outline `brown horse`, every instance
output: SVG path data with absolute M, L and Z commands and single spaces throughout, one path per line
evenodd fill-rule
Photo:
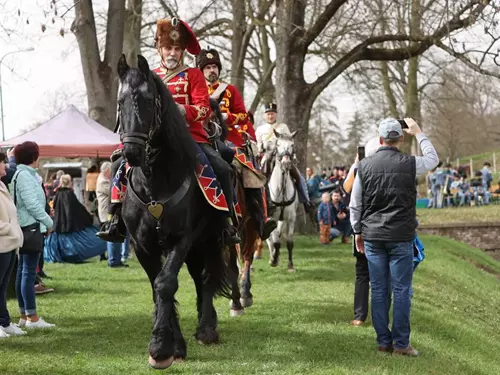
M 244 308 L 249 307 L 253 304 L 253 296 L 251 292 L 251 281 L 250 272 L 254 257 L 254 245 L 259 237 L 257 229 L 256 220 L 251 214 L 251 210 L 249 210 L 249 205 L 256 204 L 255 199 L 255 195 L 260 193 L 259 189 L 244 189 L 242 176 L 235 167 L 235 173 L 234 184 L 242 216 L 239 223 L 238 228 L 242 241 L 241 245 L 233 247 L 230 252 L 230 267 L 236 274 L 240 273 L 241 287 L 240 292 L 238 280 L 232 281 L 232 289 L 230 305 L 230 310 L 231 316 L 238 316 L 244 314 Z M 238 259 L 241 263 L 241 268 L 238 270 Z

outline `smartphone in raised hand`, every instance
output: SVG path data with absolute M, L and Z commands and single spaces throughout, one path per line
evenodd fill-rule
M 359 161 L 363 160 L 365 157 L 365 147 L 363 146 L 358 146 L 357 150 L 358 156 Z
M 405 120 L 397 120 L 400 124 L 402 127 L 402 129 L 407 129 L 409 128 Z

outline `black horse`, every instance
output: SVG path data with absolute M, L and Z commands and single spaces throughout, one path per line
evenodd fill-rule
M 122 217 L 136 245 L 136 255 L 151 281 L 155 305 L 152 335 L 149 347 L 149 364 L 156 369 L 168 368 L 175 360 L 183 360 L 186 356 L 186 344 L 179 325 L 174 296 L 178 288 L 178 274 L 184 262 L 195 283 L 197 295 L 198 325 L 195 335 L 199 343 L 208 344 L 218 342 L 217 325 L 217 315 L 213 305 L 214 295 L 222 295 L 229 298 L 229 286 L 234 278 L 226 264 L 221 236 L 225 223 L 224 216 L 209 205 L 199 187 L 194 173 L 197 163 L 197 149 L 185 122 L 168 90 L 160 79 L 151 71 L 144 56 L 138 56 L 138 68 L 129 67 L 123 54 L 118 63 L 118 72 L 121 85 L 119 96 L 119 110 L 120 134 L 123 144 L 123 154 L 131 168 L 128 174 L 128 190 L 123 204 Z

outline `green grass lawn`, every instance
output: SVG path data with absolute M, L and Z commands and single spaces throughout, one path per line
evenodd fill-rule
M 308 374 L 428 375 L 500 374 L 500 315 L 498 309 L 500 298 L 500 265 L 479 250 L 445 239 L 424 236 L 427 258 L 417 271 L 414 280 L 415 295 L 412 312 L 412 344 L 422 352 L 419 358 L 395 357 L 376 352 L 375 336 L 371 323 L 364 327 L 351 327 L 354 279 L 354 260 L 349 246 L 336 244 L 330 247 L 319 247 L 317 238 L 300 237 L 296 242 L 296 274 L 289 274 L 283 265 L 272 270 L 264 259 L 256 262 L 253 274 L 253 288 L 255 303 L 241 318 L 229 318 L 228 300 L 218 299 L 216 305 L 219 315 L 220 345 L 208 347 L 199 346 L 192 337 L 196 323 L 194 287 L 185 269 L 181 271 L 180 289 L 177 295 L 180 303 L 181 325 L 188 343 L 188 358 L 183 364 L 176 364 L 164 372 L 174 374 Z M 56 293 L 37 297 L 39 312 L 45 319 L 58 325 L 56 330 L 30 332 L 28 336 L 0 340 L 0 374 L 46 375 L 67 374 L 153 374 L 157 372 L 147 367 L 147 349 L 151 328 L 152 305 L 149 285 L 138 262 L 132 261 L 130 269 L 108 269 L 105 264 L 96 262 L 80 265 L 47 265 L 46 272 L 55 278 L 46 283 L 56 289 Z M 10 312 L 17 319 L 15 301 L 9 301 Z M 485 264 L 493 274 L 481 270 L 473 264 Z
M 455 207 L 439 209 L 429 209 L 425 208 L 417 209 L 417 215 L 420 224 L 438 224 L 458 222 L 489 222 L 500 221 L 500 204 L 492 204 L 492 205 L 477 207 Z

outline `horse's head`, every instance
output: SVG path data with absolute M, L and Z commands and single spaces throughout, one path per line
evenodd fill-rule
M 297 131 L 295 131 L 290 134 L 280 133 L 275 130 L 274 129 L 274 133 L 276 137 L 276 142 L 275 149 L 277 161 L 280 163 L 283 170 L 290 170 L 292 163 L 293 158 L 295 154 L 294 145 L 294 141 L 293 139 L 297 133 Z
M 161 112 L 159 94 L 146 59 L 140 55 L 138 57 L 138 68 L 134 68 L 129 66 L 123 53 L 119 60 L 117 69 L 121 85 L 118 98 L 119 111 L 118 118 L 120 125 L 120 134 L 123 145 L 123 153 L 128 162 L 132 166 L 139 166 L 144 165 L 145 157 L 148 153 L 151 141 L 155 133 L 159 128 L 161 120 L 160 117 Z

